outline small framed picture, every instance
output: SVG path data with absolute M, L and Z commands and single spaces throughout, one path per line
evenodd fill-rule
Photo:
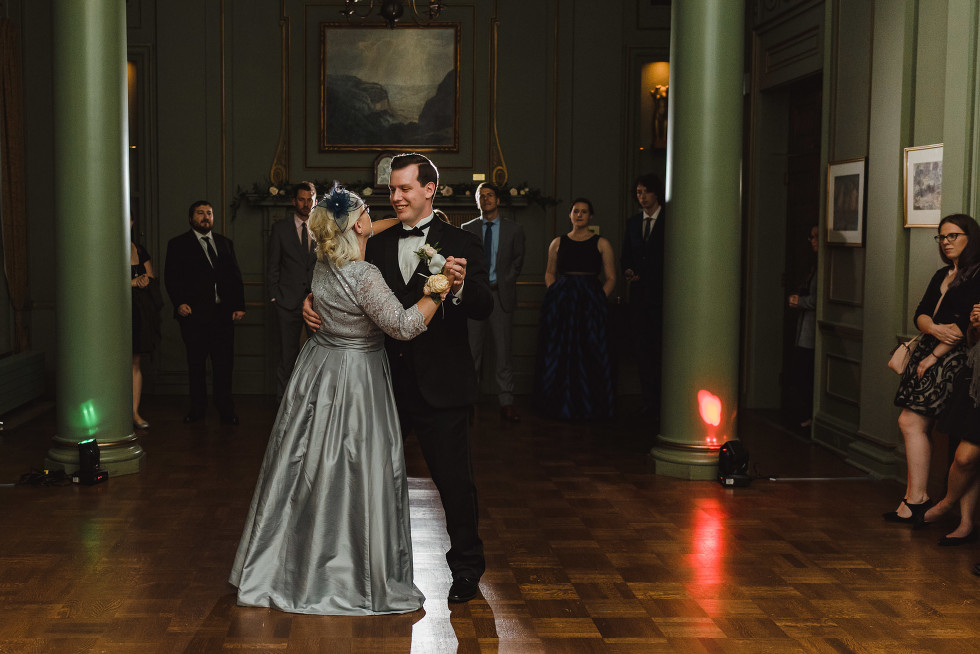
M 374 161 L 374 190 L 380 192 L 388 193 L 388 185 L 391 172 L 391 162 L 394 155 L 392 152 L 383 152 L 376 157 Z
M 827 200 L 827 245 L 864 247 L 866 158 L 860 158 L 843 161 L 828 163 Z
M 905 148 L 904 185 L 904 205 L 905 227 L 937 227 L 941 219 L 943 143 L 932 145 Z

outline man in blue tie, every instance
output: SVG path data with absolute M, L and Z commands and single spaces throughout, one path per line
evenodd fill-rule
M 490 331 L 496 366 L 495 376 L 502 420 L 519 423 L 520 415 L 514 404 L 514 385 L 511 359 L 512 325 L 516 302 L 517 281 L 523 266 L 525 251 L 525 236 L 522 226 L 516 222 L 502 217 L 499 210 L 499 191 L 494 185 L 484 182 L 477 189 L 477 202 L 482 216 L 462 225 L 463 229 L 475 234 L 483 240 L 485 265 L 489 272 L 490 283 L 495 306 L 487 321 L 470 320 L 468 326 L 470 346 L 478 374 L 481 369 L 486 333 Z

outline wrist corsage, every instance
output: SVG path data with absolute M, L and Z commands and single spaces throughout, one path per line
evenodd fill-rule
M 447 276 L 440 273 L 429 275 L 422 292 L 438 304 L 442 301 L 443 296 L 449 291 L 451 284 Z

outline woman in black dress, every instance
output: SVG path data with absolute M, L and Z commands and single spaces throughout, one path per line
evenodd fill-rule
M 948 474 L 946 496 L 925 513 L 922 521 L 925 525 L 933 522 L 959 504 L 960 519 L 956 529 L 941 538 L 938 543 L 943 546 L 959 545 L 977 540 L 977 534 L 974 523 L 974 515 L 980 496 L 980 479 L 977 475 L 980 464 L 980 379 L 980 322 L 980 304 L 974 306 L 970 314 L 971 322 L 967 340 L 971 347 L 967 356 L 967 364 L 962 367 L 954 380 L 952 392 L 946 410 L 940 420 L 939 429 L 948 434 L 951 443 L 959 440 Z
M 159 315 L 160 305 L 159 292 L 149 253 L 143 246 L 131 241 L 132 330 L 133 421 L 134 426 L 139 429 L 149 429 L 149 423 L 140 416 L 139 409 L 142 388 L 141 355 L 152 353 L 160 334 L 160 322 Z M 134 223 L 131 219 L 131 230 Z
M 607 298 L 614 289 L 616 280 L 613 250 L 608 240 L 593 233 L 589 228 L 594 208 L 587 198 L 579 198 L 572 202 L 569 217 L 573 228 L 567 234 L 554 239 L 549 246 L 545 281 L 547 288 L 541 307 L 536 383 L 536 391 L 541 410 L 550 417 L 570 419 L 611 418 L 613 411 L 612 374 L 608 340 L 608 313 Z M 604 283 L 599 281 L 600 272 L 605 277 Z
M 934 503 L 928 498 L 927 485 L 931 453 L 930 431 L 936 418 L 944 410 L 957 374 L 966 361 L 966 348 L 962 339 L 969 325 L 970 313 L 980 294 L 980 228 L 972 218 L 963 214 L 953 214 L 941 220 L 936 238 L 940 256 L 947 265 L 936 272 L 914 314 L 914 321 L 921 335 L 902 376 L 894 403 L 903 409 L 897 421 L 905 442 L 908 475 L 905 496 L 897 509 L 882 515 L 887 522 L 921 523 L 925 513 Z

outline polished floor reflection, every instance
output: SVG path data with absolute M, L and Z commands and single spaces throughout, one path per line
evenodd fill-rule
M 428 598 L 423 611 L 403 616 L 357 617 L 299 616 L 236 606 L 227 577 L 276 407 L 268 398 L 239 398 L 241 427 L 218 426 L 216 415 L 189 427 L 180 423 L 183 404 L 178 398 L 147 398 L 143 416 L 153 424 L 142 440 L 147 456 L 146 471 L 92 487 L 0 487 L 0 654 L 30 652 L 162 653 L 167 652 L 419 652 L 975 652 L 980 641 L 980 580 L 968 573 L 980 556 L 976 545 L 938 548 L 942 525 L 916 532 L 881 521 L 880 512 L 894 508 L 902 490 L 897 483 L 871 480 L 830 453 L 745 415 L 741 427 L 758 479 L 745 489 L 726 489 L 712 482 L 690 482 L 656 476 L 646 454 L 653 440 L 640 419 L 623 418 L 613 423 L 566 425 L 526 416 L 519 425 L 502 424 L 492 405 L 480 406 L 472 434 L 488 567 L 478 599 L 461 606 L 444 601 L 450 582 L 443 556 L 447 544 L 440 503 L 413 438 L 408 443 L 416 581 Z M 49 414 L 0 437 L 0 483 L 10 483 L 41 463 L 55 426 Z M 936 474 L 934 494 L 940 493 L 942 474 Z

